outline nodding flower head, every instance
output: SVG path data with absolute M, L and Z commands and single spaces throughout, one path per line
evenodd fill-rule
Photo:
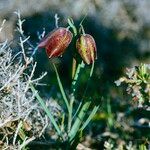
M 78 52 L 85 63 L 90 64 L 94 62 L 97 57 L 97 53 L 95 40 L 94 39 L 91 35 L 87 34 L 82 34 L 84 35 L 81 35 L 78 39 L 76 43 L 76 47 L 78 51 Z
M 65 52 L 65 50 L 69 45 L 72 39 L 72 37 L 73 37 L 71 32 L 66 28 L 65 28 L 60 27 L 56 29 L 51 32 L 45 37 L 42 40 L 39 44 L 38 47 L 41 48 L 45 48 L 46 50 L 46 52 L 49 58 L 60 56 Z

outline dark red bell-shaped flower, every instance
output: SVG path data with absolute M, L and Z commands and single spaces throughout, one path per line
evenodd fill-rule
M 72 33 L 66 28 L 64 28 L 60 27 L 56 29 L 51 32 L 45 37 L 42 40 L 39 44 L 38 47 L 41 48 L 45 48 L 46 50 L 46 52 L 49 58 L 60 56 L 64 53 L 65 49 L 67 48 L 70 43 L 72 39 Z
M 85 63 L 90 64 L 94 62 L 97 57 L 97 53 L 95 40 L 94 39 L 91 35 L 87 34 L 83 34 L 85 35 L 81 35 L 79 39 L 78 39 L 76 43 L 76 47 L 80 55 Z

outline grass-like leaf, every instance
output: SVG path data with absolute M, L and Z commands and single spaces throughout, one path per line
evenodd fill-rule
M 97 111 L 99 107 L 100 106 L 95 106 L 91 113 L 87 119 L 84 123 L 81 128 L 81 130 L 84 130 L 85 128 L 89 123 L 90 122 Z
M 76 90 L 78 83 L 79 79 L 79 75 L 81 71 L 81 68 L 82 70 L 85 66 L 84 62 L 82 60 L 81 64 L 78 65 L 74 78 L 72 83 L 72 87 L 73 93 L 77 91 Z
M 62 96 L 68 110 L 69 113 L 69 103 L 67 99 L 67 97 L 65 93 L 64 89 L 61 82 L 57 69 L 54 63 L 53 64 L 56 75 L 59 86 Z
M 61 131 L 53 116 L 45 104 L 43 100 L 37 92 L 33 85 L 31 84 L 30 83 L 30 87 L 33 93 L 35 93 L 35 95 L 40 104 L 43 108 L 49 118 L 52 123 L 58 134 L 59 135 L 61 135 Z
M 90 105 L 90 102 L 89 101 L 85 103 L 82 107 L 73 125 L 70 132 L 69 133 L 68 137 L 69 136 L 70 143 L 72 140 L 73 140 L 79 130 L 80 127 L 82 123 L 86 113 Z

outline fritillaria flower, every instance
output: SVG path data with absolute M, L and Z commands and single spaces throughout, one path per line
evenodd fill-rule
M 65 50 L 69 45 L 72 39 L 72 33 L 66 28 L 65 28 L 60 27 L 56 29 L 51 32 L 45 37 L 42 40 L 39 44 L 38 47 L 41 48 L 45 48 L 46 50 L 46 52 L 49 58 L 60 56 L 65 52 Z
M 95 55 L 97 55 L 96 52 L 97 51 L 96 48 L 96 44 L 94 39 L 91 35 L 87 34 L 84 34 L 80 36 L 76 43 L 76 47 L 78 51 L 78 52 L 85 63 L 90 64 L 94 62 L 97 56 Z

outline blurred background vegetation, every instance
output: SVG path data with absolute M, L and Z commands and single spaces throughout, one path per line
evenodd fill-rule
M 57 12 L 59 19 L 59 26 L 67 27 L 67 18 L 71 16 L 74 20 L 76 25 L 79 25 L 80 21 L 87 15 L 83 23 L 85 30 L 85 32 L 91 34 L 95 39 L 97 47 L 98 58 L 96 62 L 94 75 L 92 79 L 87 97 L 91 96 L 96 103 L 101 103 L 101 107 L 99 111 L 95 116 L 92 123 L 88 127 L 86 136 L 83 140 L 84 144 L 91 145 L 95 148 L 103 147 L 103 142 L 108 140 L 116 145 L 121 144 L 123 145 L 131 143 L 129 141 L 136 145 L 144 143 L 148 144 L 150 130 L 148 126 L 149 118 L 149 112 L 142 109 L 139 110 L 134 104 L 130 95 L 126 95 L 125 86 L 121 87 L 116 87 L 114 81 L 118 79 L 125 74 L 127 67 L 131 67 L 139 65 L 141 63 L 150 63 L 150 0 L 19 0 L 0 0 L 0 23 L 5 17 L 7 21 L 4 29 L 0 36 L 0 43 L 6 39 L 7 39 L 11 42 L 17 35 L 14 29 L 15 28 L 17 19 L 13 12 L 19 10 L 22 16 L 25 20 L 23 27 L 25 35 L 30 35 L 30 42 L 36 47 L 39 41 L 38 34 L 43 32 L 43 29 L 47 33 L 55 28 L 55 21 L 54 17 Z M 52 97 L 58 100 L 60 96 L 56 81 L 56 77 L 47 57 L 44 49 L 39 49 L 35 55 L 35 59 L 38 63 L 35 78 L 42 72 L 48 71 L 48 75 L 43 79 L 42 83 L 46 83 L 48 85 L 39 87 L 42 96 L 46 99 Z M 71 83 L 71 59 L 69 49 L 73 49 L 71 44 L 63 56 L 64 57 L 55 59 L 60 73 L 63 84 L 67 90 Z M 84 89 L 89 71 L 88 69 L 81 77 L 81 85 L 78 92 L 80 100 Z M 147 126 L 140 125 L 142 126 L 137 125 L 141 119 L 145 119 L 143 123 Z M 14 44 L 14 50 L 17 50 L 17 46 Z

